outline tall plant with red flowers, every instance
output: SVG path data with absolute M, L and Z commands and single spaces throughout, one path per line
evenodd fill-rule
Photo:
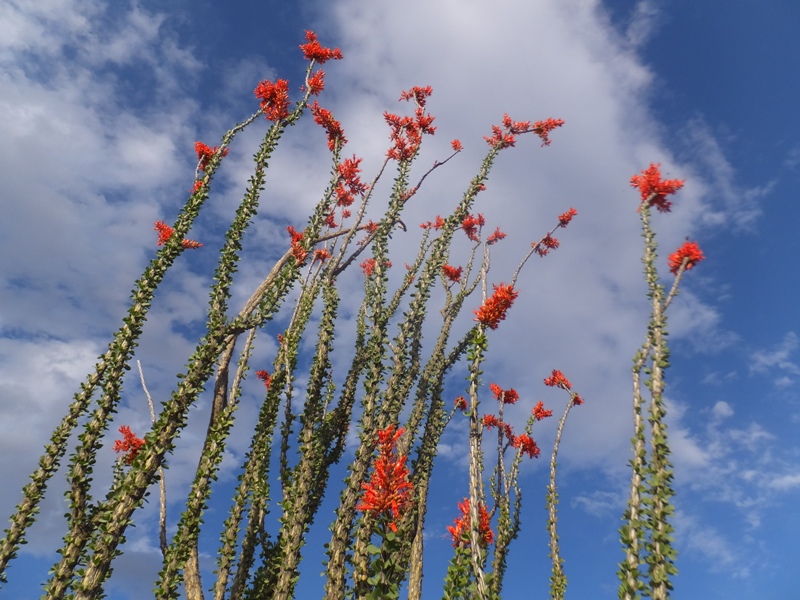
M 520 532 L 522 497 L 519 475 L 524 460 L 541 456 L 532 427 L 553 414 L 538 402 L 522 427 L 510 418 L 521 394 L 481 377 L 490 339 L 513 314 L 522 269 L 534 254 L 544 257 L 560 247 L 555 232 L 568 226 L 578 211 L 568 208 L 539 239 L 522 249 L 519 265 L 493 282 L 488 277 L 495 245 L 510 237 L 475 208 L 496 161 L 525 134 L 533 134 L 547 147 L 563 120 L 515 121 L 505 114 L 486 137 L 486 154 L 454 207 L 420 226 L 417 253 L 405 270 L 392 264 L 393 235 L 411 237 L 403 211 L 425 191 L 424 183 L 463 151 L 462 141 L 453 140 L 441 158 L 419 170 L 420 147 L 437 129 L 428 110 L 433 89 L 417 85 L 399 94 L 406 111 L 384 113 L 389 145 L 372 179 L 362 179 L 362 159 L 341 155 L 348 141 L 341 123 L 316 100 L 325 89 L 325 74 L 318 65 L 343 58 L 339 49 L 323 47 L 312 31 L 299 49 L 308 63 L 302 86 L 290 86 L 288 79 L 265 80 L 255 86 L 256 112 L 226 132 L 217 145 L 195 144 L 197 161 L 185 203 L 172 225 L 157 221 L 154 257 L 135 284 L 130 308 L 109 346 L 74 398 L 33 474 L 0 548 L 0 578 L 24 541 L 50 480 L 67 454 L 68 504 L 62 548 L 45 584 L 45 598 L 87 600 L 101 597 L 127 533 L 152 484 L 169 476 L 166 466 L 198 404 L 210 405 L 206 434 L 182 513 L 168 528 L 162 491 L 160 532 L 163 561 L 155 586 L 155 598 L 205 600 L 210 576 L 214 599 L 294 599 L 309 530 L 324 514 L 323 501 L 339 493 L 326 548 L 325 598 L 396 598 L 405 585 L 410 600 L 421 599 L 426 516 L 434 465 L 446 427 L 459 418 L 468 453 L 465 497 L 450 531 L 455 551 L 444 584 L 446 598 L 500 598 L 511 544 Z M 142 439 L 125 426 L 113 448 L 122 454 L 108 489 L 92 482 L 92 474 L 122 401 L 123 382 L 160 285 L 187 248 L 205 254 L 210 248 L 186 237 L 216 186 L 214 177 L 242 130 L 264 127 L 241 200 L 225 232 L 211 280 L 205 328 L 176 383 Z M 666 297 L 657 277 L 649 208 L 667 211 L 681 181 L 662 181 L 656 165 L 631 180 L 643 195 L 639 210 L 645 232 L 645 272 L 654 303 L 647 338 L 634 366 L 634 450 L 632 491 L 623 539 L 627 554 L 621 569 L 621 597 L 633 598 L 644 589 L 640 565 L 646 564 L 652 598 L 666 598 L 675 555 L 670 545 L 671 475 L 664 423 L 663 371 L 667 363 L 664 313 L 684 272 L 704 258 L 697 245 L 689 242 L 669 258 L 676 282 Z M 243 243 L 260 214 L 270 214 L 262 196 L 272 156 L 290 127 L 305 117 L 321 127 L 317 141 L 330 151 L 329 181 L 305 223 L 282 223 L 284 249 L 270 262 L 252 268 L 265 274 L 240 307 L 232 306 L 234 277 L 244 260 Z M 240 403 L 258 396 L 250 441 L 220 534 L 213 574 L 201 570 L 200 534 L 211 495 L 225 489 L 216 483 Z M 547 496 L 552 574 L 551 597 L 562 598 L 566 584 L 556 529 L 556 455 L 569 410 L 583 401 L 559 370 L 544 385 L 567 390 L 570 398 L 557 429 Z M 652 433 L 649 461 L 645 461 L 640 373 L 648 372 Z M 453 407 L 447 399 L 453 370 L 463 362 L 468 381 Z M 340 304 L 343 296 L 357 304 L 354 332 L 346 332 Z M 267 330 L 271 365 L 253 365 L 254 349 Z M 367 214 L 380 205 L 379 184 L 394 170 L 379 216 Z M 348 269 L 364 283 L 361 292 L 346 288 Z M 341 462 L 345 480 L 332 476 Z
M 356 582 L 356 594 L 374 600 L 399 597 L 400 586 L 405 576 L 405 569 L 397 559 L 400 546 L 397 536 L 398 529 L 396 522 L 404 515 L 413 499 L 412 494 L 413 486 L 409 480 L 409 471 L 406 465 L 406 456 L 396 454 L 396 444 L 404 432 L 403 428 L 391 425 L 386 428 L 378 431 L 378 454 L 373 463 L 373 473 L 368 482 L 362 484 L 364 493 L 360 502 L 356 508 L 363 513 L 366 521 L 372 521 L 370 526 L 380 540 L 380 545 L 369 544 L 367 550 L 372 557 L 370 564 L 370 577 L 363 582 Z
M 631 489 L 620 535 L 625 554 L 618 573 L 620 579 L 619 598 L 632 600 L 644 593 L 653 599 L 666 600 L 672 587 L 672 578 L 677 572 L 674 562 L 677 553 L 673 543 L 671 519 L 674 513 L 672 481 L 673 477 L 667 431 L 664 397 L 665 382 L 664 375 L 669 363 L 669 350 L 666 337 L 666 311 L 676 294 L 683 273 L 704 258 L 696 243 L 689 241 L 669 257 L 670 270 L 675 276 L 668 294 L 659 278 L 657 263 L 657 241 L 650 220 L 652 206 L 661 212 L 670 212 L 672 202 L 669 198 L 684 186 L 683 180 L 662 180 L 660 165 L 653 164 L 630 179 L 631 185 L 639 190 L 641 199 L 638 210 L 640 215 L 644 241 L 644 273 L 651 302 L 650 320 L 643 345 L 634 357 L 633 375 L 633 413 L 634 427 Z M 648 420 L 650 424 L 650 446 L 648 454 L 643 412 L 644 396 L 642 374 L 646 376 L 644 385 L 650 392 Z

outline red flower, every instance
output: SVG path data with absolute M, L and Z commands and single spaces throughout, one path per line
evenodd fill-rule
M 396 429 L 394 425 L 390 425 L 386 429 L 378 431 L 378 454 L 373 463 L 374 470 L 370 481 L 362 484 L 364 494 L 356 509 L 365 512 L 369 512 L 376 516 L 391 516 L 389 526 L 395 533 L 397 530 L 395 521 L 400 515 L 401 511 L 410 504 L 413 485 L 408 481 L 409 471 L 406 465 L 406 456 L 395 456 L 396 442 L 404 431 L 402 428 Z
M 511 285 L 499 284 L 501 285 L 494 285 L 494 292 L 492 296 L 486 300 L 478 310 L 474 311 L 476 315 L 475 320 L 492 329 L 497 329 L 499 322 L 505 319 L 507 311 L 512 305 L 518 294 Z
M 271 384 L 272 379 L 270 375 L 266 370 L 260 370 L 255 373 L 258 379 L 260 379 L 264 384 L 268 391 Z
M 342 59 L 342 54 L 339 48 L 332 49 L 323 47 L 319 44 L 316 33 L 306 30 L 305 35 L 308 43 L 299 46 L 303 53 L 304 59 L 316 61 L 321 64 L 331 59 L 336 60 Z
M 502 426 L 502 422 L 498 420 L 496 416 L 491 414 L 488 414 L 483 416 L 483 426 L 489 430 L 493 427 L 498 427 L 498 428 Z
M 399 100 L 414 100 L 418 107 L 424 108 L 426 103 L 427 98 L 431 96 L 433 92 L 431 86 L 427 86 L 424 88 L 418 86 L 414 86 L 410 90 L 402 92 Z
M 375 258 L 369 258 L 364 261 L 359 265 L 363 272 L 365 276 L 369 277 L 373 274 L 376 263 Z
M 145 444 L 145 440 L 135 436 L 127 425 L 124 425 L 119 428 L 119 432 L 123 435 L 123 440 L 116 440 L 112 450 L 118 453 L 122 452 L 127 454 L 123 457 L 126 464 L 130 465 L 133 461 L 140 450 Z
M 542 239 L 538 242 L 533 244 L 536 253 L 541 256 L 545 256 L 549 253 L 550 249 L 557 249 L 559 246 L 559 241 L 555 238 L 548 234 Z
M 192 189 L 191 190 L 192 194 L 195 194 L 203 188 L 203 181 L 201 180 L 197 180 L 193 185 Z
M 314 104 L 310 108 L 311 112 L 314 117 L 314 121 L 325 129 L 328 139 L 328 147 L 333 152 L 337 146 L 342 146 L 348 142 L 344 135 L 343 130 L 339 122 L 335 119 L 330 111 L 321 107 L 315 100 Z
M 174 229 L 161 220 L 154 223 L 154 228 L 159 234 L 157 243 L 158 247 L 164 245 L 171 237 L 173 233 Z M 195 249 L 203 246 L 203 244 L 189 239 L 182 239 L 182 247 L 189 249 Z
M 487 414 L 483 418 L 483 426 L 489 431 L 491 431 L 493 427 L 497 427 L 512 444 L 514 439 L 513 429 L 510 425 L 500 420 L 495 415 Z
M 536 420 L 539 421 L 545 418 L 552 416 L 553 412 L 552 410 L 545 410 L 544 406 L 542 401 L 539 401 L 535 406 L 532 411 L 533 414 Z
M 289 114 L 288 80 L 279 79 L 274 84 L 268 80 L 261 81 L 254 91 L 254 95 L 261 100 L 261 109 L 264 113 L 266 118 L 272 121 L 284 120 Z
M 572 399 L 573 405 L 580 405 L 584 404 L 584 401 L 579 394 L 575 393 L 572 395 Z
M 465 411 L 467 408 L 467 400 L 462 396 L 460 396 L 455 398 L 454 405 L 457 410 Z
M 463 148 L 462 143 L 457 139 L 456 139 L 451 142 L 452 149 L 456 152 L 460 152 Z
M 511 443 L 513 447 L 520 449 L 521 453 L 526 454 L 531 458 L 538 458 L 540 454 L 540 449 L 534 440 L 529 435 L 522 434 L 522 435 L 515 437 Z
M 544 380 L 544 385 L 551 387 L 561 387 L 562 389 L 569 390 L 571 389 L 571 384 L 568 379 L 564 376 L 562 372 L 558 370 L 552 370 L 552 376 Z
M 696 242 L 686 241 L 680 248 L 670 255 L 668 259 L 670 270 L 673 274 L 677 274 L 678 271 L 683 264 L 684 260 L 687 260 L 685 269 L 688 270 L 705 258 L 701 250 Z
M 675 193 L 684 186 L 684 181 L 676 179 L 661 181 L 660 165 L 651 163 L 649 168 L 643 170 L 641 174 L 632 176 L 630 180 L 631 186 L 639 188 L 641 196 L 642 203 L 647 202 L 649 206 L 655 206 L 660 212 L 670 212 L 671 202 L 666 199 L 667 196 Z
M 364 261 L 359 265 L 361 268 L 364 275 L 368 277 L 372 275 L 375 271 L 377 264 L 376 260 L 373 258 L 369 258 Z M 392 267 L 392 262 L 387 260 L 383 264 L 383 269 L 388 269 Z
M 560 227 L 566 227 L 572 219 L 573 217 L 577 215 L 577 211 L 573 208 L 570 208 L 568 211 L 559 216 L 559 223 Z
M 427 97 L 432 94 L 432 89 L 428 86 L 424 88 L 415 87 L 401 94 L 400 100 L 408 100 L 413 99 L 417 105 L 414 118 L 408 116 L 402 117 L 388 112 L 384 112 L 384 117 L 391 130 L 390 138 L 393 144 L 387 153 L 388 157 L 395 160 L 407 160 L 414 156 L 420 146 L 423 134 L 433 135 L 436 128 L 431 125 L 435 117 L 425 114 L 424 108 Z
M 565 122 L 561 119 L 557 119 L 549 118 L 543 121 L 538 121 L 533 124 L 532 131 L 542 139 L 542 146 L 548 146 L 551 142 L 548 137 L 549 132 L 558 127 L 562 126 Z
M 452 536 L 454 547 L 461 545 L 470 545 L 470 500 L 466 497 L 463 502 L 459 502 L 458 505 L 462 515 L 454 520 L 454 525 L 446 527 Z M 484 504 L 479 504 L 479 516 L 478 531 L 481 544 L 485 547 L 493 543 L 493 533 L 491 528 L 489 515 Z
M 442 266 L 442 270 L 445 277 L 454 283 L 459 282 L 463 271 L 463 267 L 459 267 L 457 268 L 446 264 Z
M 514 136 L 508 133 L 504 133 L 502 129 L 499 126 L 493 125 L 492 128 L 493 135 L 490 137 L 484 136 L 484 138 L 490 146 L 501 149 L 515 146 L 515 140 Z
M 479 228 L 485 225 L 485 220 L 482 214 L 478 214 L 477 217 L 471 214 L 462 221 L 462 227 L 468 238 L 474 242 L 479 242 Z
M 508 390 L 504 390 L 497 385 L 498 384 L 490 383 L 490 388 L 495 398 L 496 399 L 504 404 L 513 404 L 517 402 L 519 398 L 518 392 L 512 388 Z
M 338 169 L 341 179 L 334 191 L 337 197 L 337 206 L 347 207 L 353 204 L 356 195 L 363 196 L 367 189 L 366 185 L 362 183 L 357 174 L 361 172 L 359 165 L 362 159 L 358 158 L 354 155 L 352 159 L 346 159 L 338 165 Z
M 195 151 L 199 160 L 198 169 L 203 170 L 207 169 L 208 164 L 215 154 L 219 151 L 219 147 L 215 146 L 213 148 L 201 142 L 197 141 L 195 144 Z M 220 155 L 223 157 L 228 155 L 229 149 L 225 148 Z
M 506 237 L 506 234 L 497 227 L 494 233 L 489 236 L 486 241 L 487 245 L 492 245 Z
M 319 95 L 324 89 L 324 70 L 318 70 L 312 75 L 307 79 L 309 91 L 311 95 Z
M 328 250 L 324 248 L 320 249 L 314 250 L 313 257 L 313 263 L 318 261 L 322 263 L 331 258 L 332 256 Z
M 549 135 L 550 131 L 565 124 L 562 119 L 554 119 L 550 118 L 543 121 L 538 121 L 532 124 L 530 121 L 518 122 L 514 122 L 507 113 L 503 118 L 503 129 L 496 125 L 492 126 L 493 136 L 484 138 L 490 146 L 500 149 L 508 147 L 513 147 L 515 144 L 515 135 L 532 132 L 539 136 L 542 140 L 542 145 L 546 146 L 550 144 Z
M 287 226 L 286 230 L 290 235 L 292 239 L 291 246 L 291 253 L 298 263 L 301 264 L 305 261 L 308 253 L 303 247 L 301 243 L 304 237 L 304 232 L 298 232 L 291 226 Z
M 434 222 L 429 221 L 420 225 L 421 228 L 425 229 L 429 229 L 434 228 L 432 229 L 440 230 L 444 226 L 446 222 L 441 216 L 437 215 L 437 216 Z

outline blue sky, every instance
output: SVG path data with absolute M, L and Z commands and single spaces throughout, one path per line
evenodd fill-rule
M 493 334 L 486 378 L 520 391 L 520 416 L 540 399 L 557 407 L 564 400 L 541 384 L 554 367 L 563 370 L 588 402 L 572 413 L 560 456 L 562 545 L 571 598 L 616 598 L 616 563 L 621 556 L 616 531 L 624 507 L 630 427 L 629 363 L 644 334 L 647 307 L 642 280 L 636 194 L 627 180 L 651 162 L 660 162 L 667 177 L 687 180 L 671 214 L 654 216 L 664 257 L 688 236 L 699 241 L 708 259 L 690 272 L 670 315 L 672 361 L 667 390 L 676 481 L 678 569 L 674 598 L 794 598 L 800 585 L 794 540 L 800 535 L 800 448 L 797 444 L 800 325 L 795 317 L 800 183 L 800 77 L 800 7 L 794 2 L 591 1 L 587 0 L 384 2 L 124 2 L 109 6 L 97 0 L 10 1 L 0 7 L 0 383 L 0 515 L 10 515 L 54 425 L 124 314 L 131 285 L 154 252 L 153 221 L 174 219 L 193 177 L 195 139 L 215 145 L 225 130 L 257 109 L 252 90 L 261 79 L 287 78 L 297 91 L 304 65 L 297 47 L 309 27 L 346 56 L 329 67 L 323 103 L 334 111 L 369 175 L 380 162 L 388 136 L 381 114 L 399 109 L 397 95 L 414 84 L 435 89 L 429 106 L 439 128 L 422 155 L 421 165 L 446 155 L 450 139 L 459 138 L 466 148 L 445 174 L 426 182 L 427 196 L 409 210 L 408 223 L 427 221 L 452 206 L 486 150 L 482 138 L 506 111 L 516 120 L 562 118 L 567 122 L 544 150 L 531 138 L 503 156 L 481 201 L 490 224 L 509 233 L 508 246 L 499 247 L 492 273 L 500 280 L 512 270 L 520 249 L 548 229 L 557 215 L 574 206 L 579 213 L 554 254 L 532 264 L 520 280 L 520 299 L 506 324 Z M 210 258 L 199 252 L 184 256 L 154 308 L 138 354 L 156 398 L 167 396 L 192 347 L 197 321 L 203 319 Z M 260 219 L 247 244 L 256 257 L 282 252 L 287 222 L 299 227 L 327 181 L 325 138 L 315 126 L 293 128 L 276 158 Z M 544 507 L 545 459 L 525 467 L 523 532 L 512 548 L 505 598 L 546 597 L 548 573 Z M 450 548 L 445 532 L 467 487 L 463 439 L 456 430 L 444 440 L 427 525 L 426 597 L 436 598 Z M 55 559 L 51 551 L 63 534 L 61 484 L 55 482 L 23 555 L 11 566 L 5 598 L 33 598 Z M 110 598 L 147 597 L 159 567 L 153 505 L 142 510 L 108 589 Z M 212 200 L 190 236 L 215 248 L 242 192 L 257 131 L 233 148 Z M 168 478 L 174 519 L 205 430 L 202 402 L 172 461 Z M 150 417 L 133 378 L 118 420 L 141 431 Z M 309 545 L 299 597 L 320 598 L 321 549 Z M 222 480 L 230 482 L 247 445 L 245 426 L 231 443 Z M 238 301 L 258 279 L 263 264 L 253 261 L 242 268 Z M 254 414 L 259 390 L 251 386 L 238 413 L 244 422 Z M 98 485 L 108 484 L 113 455 L 98 470 Z M 533 435 L 547 449 L 554 423 Z M 255 356 L 267 364 L 274 349 L 267 343 Z M 208 519 L 225 518 L 222 503 L 210 508 Z M 215 545 L 210 543 L 203 563 L 211 570 Z

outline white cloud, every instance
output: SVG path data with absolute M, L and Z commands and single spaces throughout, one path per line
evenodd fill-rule
M 651 0 L 640 0 L 635 6 L 631 13 L 630 19 L 625 34 L 628 43 L 635 47 L 639 47 L 648 42 L 656 29 L 661 23 L 663 19 L 663 14 L 655 2 Z
M 695 518 L 680 512 L 676 514 L 676 533 L 682 540 L 688 552 L 702 554 L 704 563 L 710 565 L 711 571 L 731 571 L 734 577 L 740 578 L 748 575 L 748 563 L 742 555 L 738 552 L 736 543 L 725 536 L 715 528 L 707 525 Z
M 774 488 L 780 490 L 786 490 L 800 486 L 800 473 L 792 473 L 779 476 L 769 482 L 769 485 Z
M 734 411 L 730 404 L 724 401 L 717 401 L 712 410 L 714 418 L 720 421 L 726 419 L 734 415 Z
M 783 341 L 771 350 L 761 350 L 755 351 L 751 356 L 750 361 L 750 365 L 751 372 L 762 373 L 769 371 L 774 367 L 793 375 L 800 374 L 800 367 L 789 359 L 799 345 L 798 335 L 791 331 L 785 334 Z

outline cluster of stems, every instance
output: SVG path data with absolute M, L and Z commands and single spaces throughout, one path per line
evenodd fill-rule
M 287 81 L 262 82 L 256 89 L 261 109 L 223 135 L 218 147 L 197 146 L 199 162 L 192 191 L 171 227 L 157 224 L 162 245 L 135 285 L 127 316 L 95 368 L 80 387 L 27 484 L 0 549 L 0 573 L 3 577 L 36 517 L 50 479 L 68 455 L 66 530 L 57 560 L 44 584 L 45 598 L 87 600 L 101 597 L 128 530 L 152 485 L 160 481 L 160 545 L 164 561 L 153 590 L 157 599 L 289 599 L 295 596 L 304 546 L 325 495 L 340 494 L 326 547 L 325 598 L 395 598 L 404 585 L 411 600 L 421 599 L 426 508 L 437 449 L 447 426 L 454 418 L 468 418 L 469 482 L 463 517 L 454 531 L 454 557 L 444 585 L 445 598 L 500 598 L 510 544 L 519 533 L 521 504 L 519 472 L 523 455 L 539 456 L 531 435 L 533 424 L 548 414 L 538 405 L 518 437 L 504 421 L 503 406 L 512 396 L 501 394 L 495 421 L 481 416 L 482 368 L 490 337 L 516 298 L 514 287 L 523 266 L 535 252 L 542 256 L 559 245 L 552 234 L 576 213 L 572 210 L 527 250 L 506 284 L 487 290 L 491 246 L 506 236 L 499 231 L 482 238 L 483 216 L 471 214 L 499 153 L 515 145 L 515 135 L 534 132 L 544 142 L 561 121 L 515 122 L 506 116 L 487 139 L 489 151 L 449 214 L 425 225 L 415 259 L 402 274 L 390 261 L 392 236 L 408 236 L 402 215 L 427 178 L 461 152 L 461 143 L 453 141 L 453 154 L 413 175 L 423 137 L 435 131 L 425 107 L 431 88 L 412 88 L 400 97 L 412 103 L 411 116 L 386 115 L 392 145 L 373 179 L 365 185 L 358 178 L 360 160 L 342 158 L 346 138 L 332 115 L 310 99 L 323 91 L 324 73 L 314 67 L 342 54 L 321 46 L 310 31 L 302 50 L 309 61 L 302 97 L 290 106 Z M 152 426 L 140 441 L 127 436 L 110 485 L 102 498 L 93 496 L 93 471 L 122 402 L 136 403 L 121 392 L 157 290 L 185 250 L 201 247 L 185 238 L 210 196 L 215 173 L 242 129 L 266 121 L 268 125 L 253 159 L 252 173 L 218 253 L 204 330 L 169 398 L 154 407 L 140 366 L 141 383 L 151 407 Z M 647 232 L 646 271 L 654 305 L 648 338 L 634 368 L 636 425 L 633 493 L 623 537 L 628 548 L 623 585 L 639 593 L 639 565 L 645 560 L 653 587 L 668 588 L 674 554 L 669 544 L 670 478 L 663 403 L 663 371 L 667 359 L 663 313 L 671 298 L 664 300 L 655 276 L 655 242 Z M 241 267 L 243 239 L 258 215 L 271 157 L 288 128 L 309 113 L 327 134 L 331 156 L 330 181 L 301 232 L 289 226 L 286 251 L 263 269 L 265 276 L 238 311 L 230 305 L 234 275 Z M 213 582 L 202 581 L 199 536 L 241 399 L 260 394 L 259 412 L 219 538 Z M 171 539 L 167 539 L 165 478 L 170 474 L 166 464 L 202 394 L 212 399 L 208 425 L 195 474 Z M 551 596 L 561 598 L 566 584 L 556 535 L 556 456 L 567 413 L 581 398 L 573 393 L 558 427 L 547 497 L 553 573 Z M 336 343 L 340 329 L 348 323 L 339 306 L 356 295 L 341 288 L 344 270 L 361 268 L 364 281 L 351 349 Z M 638 373 L 650 362 L 652 456 L 646 466 Z M 278 345 L 270 370 L 257 370 L 252 386 L 247 382 L 257 337 L 277 333 Z M 446 384 L 459 363 L 466 363 L 468 398 L 452 409 Z M 483 437 L 492 422 L 497 428 L 496 463 L 488 482 L 484 475 Z M 392 168 L 396 172 L 377 222 L 366 217 L 375 210 L 377 184 Z M 334 466 L 352 449 L 343 483 L 330 485 Z M 454 241 L 465 233 L 472 247 L 458 269 Z M 351 357 L 347 372 L 334 376 L 333 355 Z M 454 325 L 465 312 L 473 325 L 454 340 Z M 570 389 L 566 378 L 547 384 Z M 648 233 L 648 206 L 640 211 Z M 70 450 L 67 443 L 77 431 L 77 444 Z M 649 476 L 645 506 L 640 495 Z M 354 450 L 349 432 L 359 433 Z

